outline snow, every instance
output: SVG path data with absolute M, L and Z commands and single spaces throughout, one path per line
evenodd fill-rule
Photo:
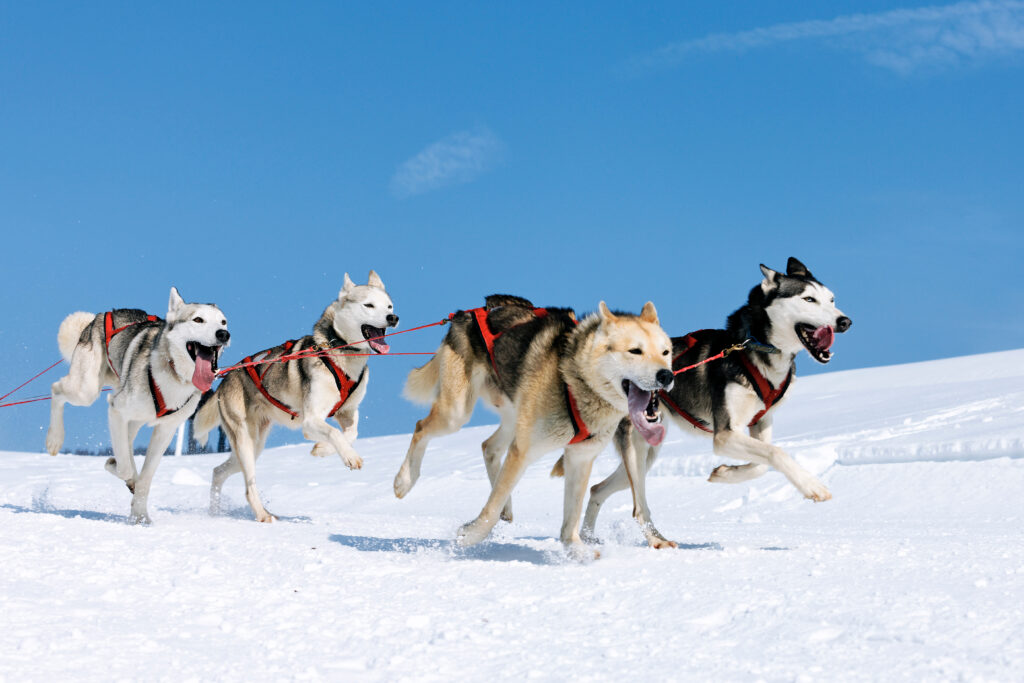
M 364 470 L 349 472 L 337 458 L 310 458 L 308 443 L 269 450 L 260 460 L 256 476 L 268 508 L 282 519 L 268 526 L 252 522 L 239 475 L 225 484 L 223 516 L 207 515 L 209 475 L 222 456 L 165 457 L 150 493 L 151 527 L 128 526 L 129 492 L 103 469 L 103 458 L 3 452 L 0 461 L 0 680 L 443 680 L 644 678 L 686 680 L 1012 680 L 1024 670 L 1024 350 L 916 364 L 818 375 L 798 380 L 775 422 L 778 442 L 825 481 L 835 498 L 819 505 L 803 500 L 777 472 L 743 485 L 711 485 L 704 480 L 716 463 L 709 441 L 672 431 L 649 480 L 648 495 L 658 529 L 681 544 L 679 550 L 649 550 L 632 520 L 628 492 L 610 498 L 597 525 L 604 542 L 601 559 L 584 565 L 567 559 L 556 539 L 561 519 L 561 481 L 547 477 L 556 453 L 532 466 L 514 493 L 515 522 L 498 526 L 489 541 L 468 550 L 453 546 L 454 530 L 477 514 L 489 490 L 478 447 L 491 428 L 473 428 L 431 444 L 420 481 L 405 501 L 395 499 L 390 485 L 408 444 L 408 435 L 359 440 Z M 610 451 L 595 466 L 594 481 L 616 467 Z

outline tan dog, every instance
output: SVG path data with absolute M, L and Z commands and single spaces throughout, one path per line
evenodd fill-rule
M 534 309 L 530 302 L 514 297 L 489 297 L 486 308 L 455 314 L 450 331 L 432 361 L 410 374 L 405 393 L 416 400 L 433 400 L 430 414 L 418 423 L 408 453 L 394 484 L 399 498 L 412 488 L 428 438 L 455 431 L 467 421 L 477 398 L 482 397 L 502 415 L 500 428 L 484 444 L 484 456 L 492 486 L 492 493 L 477 519 L 459 529 L 459 543 L 469 546 L 483 540 L 497 522 L 526 466 L 548 451 L 565 448 L 565 492 L 561 541 L 582 557 L 593 554 L 582 550 L 578 528 L 589 475 L 594 458 L 608 443 L 621 421 L 626 417 L 653 443 L 660 443 L 665 431 L 652 409 L 654 392 L 672 387 L 671 342 L 659 325 L 655 306 L 648 301 L 639 316 L 611 312 L 602 301 L 597 312 L 577 324 L 569 309 Z M 508 453 L 502 465 L 500 457 L 507 447 Z

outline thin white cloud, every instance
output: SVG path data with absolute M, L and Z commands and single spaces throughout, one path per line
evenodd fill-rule
M 980 0 L 946 5 L 842 16 L 829 20 L 814 20 L 779 24 L 740 32 L 711 34 L 702 38 L 674 43 L 632 60 L 626 66 L 627 71 L 636 72 L 681 64 L 694 54 L 717 52 L 740 52 L 800 40 L 818 40 L 862 54 L 870 63 L 904 74 L 926 66 L 945 66 L 976 62 L 988 57 L 1010 54 L 1024 49 L 1024 2 L 1017 0 Z
M 446 186 L 470 182 L 489 169 L 496 163 L 503 146 L 499 138 L 485 126 L 457 132 L 429 145 L 413 157 L 399 165 L 391 180 L 391 189 L 395 195 L 402 198 L 420 194 Z

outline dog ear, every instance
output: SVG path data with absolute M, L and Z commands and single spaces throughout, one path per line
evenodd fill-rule
M 170 290 L 170 294 L 168 306 L 168 313 L 169 315 L 185 305 L 183 298 L 180 295 L 176 287 L 172 286 Z
M 618 318 L 611 312 L 604 301 L 600 301 L 598 308 L 602 324 L 607 324 L 614 323 Z
M 347 272 L 344 275 L 343 286 L 338 295 L 338 300 L 345 298 L 347 294 L 351 292 L 354 289 L 355 285 L 349 276 Z
M 764 279 L 761 284 L 761 288 L 764 294 L 768 294 L 774 290 L 777 289 L 780 276 L 780 274 L 761 263 L 760 268 L 764 276 Z
M 787 275 L 793 277 L 798 277 L 802 278 L 813 279 L 813 276 L 804 264 L 794 257 L 789 257 L 787 265 Z
M 657 312 L 653 302 L 649 301 L 644 305 L 640 315 L 641 320 L 655 325 L 659 324 Z
M 371 269 L 369 273 L 367 285 L 377 287 L 381 289 L 386 289 L 384 283 L 376 272 L 376 271 Z

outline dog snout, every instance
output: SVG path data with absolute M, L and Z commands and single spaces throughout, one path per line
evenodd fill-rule
M 227 343 L 230 338 L 230 333 L 225 329 L 219 329 L 215 332 L 215 336 L 218 342 L 222 344 Z
M 842 316 L 837 319 L 835 328 L 837 332 L 841 333 L 845 332 L 849 329 L 852 324 L 852 320 L 846 316 Z
M 670 370 L 664 369 L 659 369 L 656 374 L 656 380 L 661 387 L 668 390 L 672 385 L 674 380 L 674 375 Z
M 397 327 L 399 320 L 399 316 L 392 314 L 388 314 L 386 317 L 387 326 L 392 327 Z

